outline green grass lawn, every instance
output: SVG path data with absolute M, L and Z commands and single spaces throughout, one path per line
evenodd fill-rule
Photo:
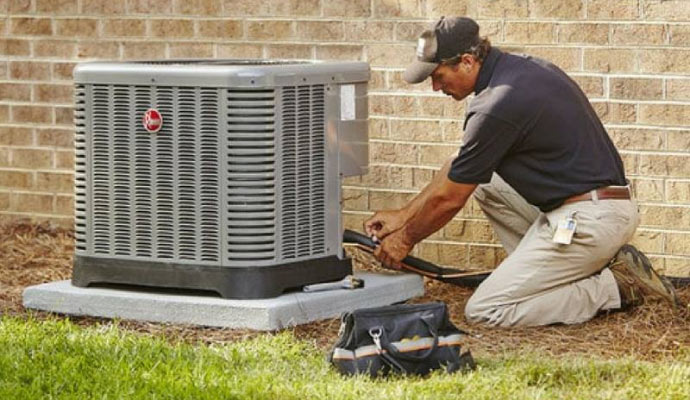
M 630 359 L 611 361 L 576 358 L 542 359 L 536 354 L 507 354 L 478 359 L 479 368 L 473 373 L 449 375 L 438 373 L 424 379 L 396 377 L 378 380 L 340 377 L 326 362 L 324 352 L 312 343 L 296 339 L 291 332 L 264 335 L 254 339 L 218 345 L 195 345 L 184 343 L 171 343 L 163 338 L 127 332 L 114 324 L 98 325 L 84 328 L 62 319 L 38 320 L 4 316 L 0 320 L 0 399 L 252 399 L 354 398 L 359 399 L 546 399 L 563 398 L 600 399 L 690 399 L 690 349 L 677 360 L 650 363 Z

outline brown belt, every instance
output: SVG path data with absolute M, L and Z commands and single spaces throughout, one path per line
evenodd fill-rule
M 595 199 L 592 192 L 596 192 L 596 199 L 600 200 L 609 199 L 631 199 L 629 188 L 627 187 L 610 187 L 612 186 L 598 189 L 588 192 L 570 197 L 565 200 L 564 204 Z

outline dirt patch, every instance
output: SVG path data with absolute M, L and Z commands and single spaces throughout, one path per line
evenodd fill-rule
M 676 311 L 662 303 L 650 303 L 625 312 L 615 312 L 601 315 L 584 324 L 526 328 L 497 329 L 468 325 L 463 318 L 464 305 L 473 290 L 427 280 L 425 296 L 412 302 L 445 301 L 449 306 L 453 322 L 472 334 L 467 340 L 472 352 L 480 356 L 518 350 L 532 351 L 554 355 L 571 354 L 609 358 L 630 356 L 641 359 L 669 359 L 690 348 L 690 313 L 687 309 Z M 22 305 L 21 294 L 25 287 L 51 281 L 70 279 L 73 249 L 73 231 L 44 224 L 19 222 L 0 225 L 0 309 L 4 314 L 29 315 Z M 226 342 L 260 335 L 255 331 L 123 321 L 119 325 L 128 330 L 148 334 L 163 335 L 170 341 L 202 342 Z M 339 326 L 339 319 L 331 319 L 293 328 L 298 337 L 313 341 L 326 350 L 335 340 Z M 348 248 L 355 261 L 355 269 L 382 272 L 370 255 L 353 248 Z M 71 320 L 80 325 L 89 325 L 108 321 L 100 318 L 72 317 Z M 690 302 L 690 287 L 679 290 L 680 298 L 686 303 Z M 39 318 L 48 318 L 49 313 L 34 313 Z

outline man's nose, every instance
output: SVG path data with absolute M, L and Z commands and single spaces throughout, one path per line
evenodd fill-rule
M 433 78 L 432 80 L 432 87 L 433 91 L 437 91 L 441 89 L 441 84 L 435 80 Z

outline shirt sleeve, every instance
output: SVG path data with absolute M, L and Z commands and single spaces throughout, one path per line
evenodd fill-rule
M 511 123 L 483 113 L 474 113 L 469 116 L 466 122 L 463 142 L 458 155 L 452 162 L 448 175 L 449 180 L 457 183 L 480 184 L 489 182 L 493 173 L 500 165 L 505 156 L 509 153 L 510 148 L 515 144 L 519 136 L 519 130 Z

